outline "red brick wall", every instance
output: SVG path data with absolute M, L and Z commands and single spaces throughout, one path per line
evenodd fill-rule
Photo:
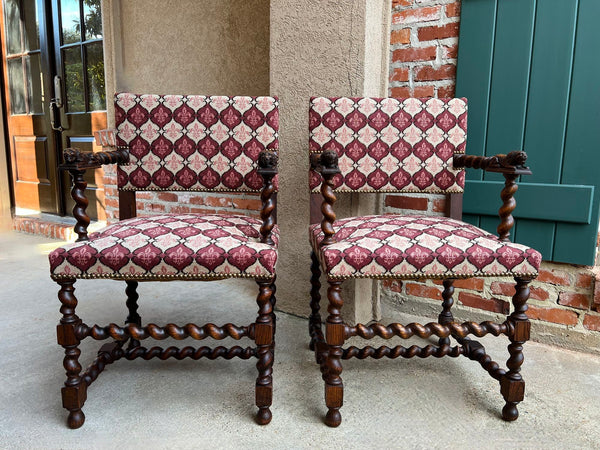
M 139 216 L 166 213 L 216 213 L 243 214 L 258 217 L 261 206 L 259 194 L 244 194 L 189 192 L 137 192 L 136 196 L 137 210 Z M 105 166 L 105 173 L 104 178 L 106 198 L 106 209 L 107 223 L 118 221 L 118 191 L 116 185 L 116 166 Z
M 436 96 L 441 97 L 454 95 L 460 19 L 460 0 L 393 0 L 391 39 L 390 95 L 397 97 L 413 96 L 418 97 Z M 581 331 L 591 330 L 600 332 L 600 277 L 596 268 L 544 262 L 537 280 L 532 283 L 528 314 L 531 319 L 572 327 Z M 504 279 L 483 278 L 455 281 L 455 301 L 459 306 L 504 314 L 508 312 L 515 285 Z M 384 213 L 443 215 L 445 207 L 445 195 L 387 195 L 384 200 Z M 389 281 L 383 282 L 383 296 L 418 299 L 431 303 L 440 302 L 441 311 L 441 282 L 429 280 L 425 282 L 408 282 Z
M 530 318 L 545 322 L 573 327 L 582 331 L 587 330 L 600 331 L 600 281 L 594 268 L 548 262 L 544 262 L 537 279 L 531 283 L 531 290 L 528 314 Z M 455 304 L 491 312 L 505 314 L 509 312 L 511 298 L 514 293 L 514 281 L 504 278 L 475 278 L 455 281 Z M 392 297 L 397 296 L 422 300 L 431 304 L 439 301 L 439 311 L 441 311 L 441 280 L 429 280 L 424 282 L 410 281 L 383 281 L 384 296 Z
M 390 95 L 397 97 L 427 97 L 431 96 L 444 97 L 452 97 L 454 92 L 460 9 L 460 1 L 452 0 L 393 0 L 391 43 L 391 62 Z

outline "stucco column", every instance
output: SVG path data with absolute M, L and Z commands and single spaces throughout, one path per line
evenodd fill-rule
M 270 14 L 270 93 L 280 97 L 280 187 L 278 211 L 278 220 L 281 230 L 280 259 L 278 265 L 278 305 L 284 311 L 306 316 L 309 312 L 310 264 L 307 227 L 309 222 L 308 163 L 308 101 L 311 96 L 384 96 L 387 91 L 389 43 L 389 27 L 391 12 L 391 0 L 272 0 Z M 374 282 L 363 280 L 346 289 L 344 315 L 347 321 L 369 322 L 377 313 L 378 308 L 372 301 L 374 294 Z M 336 210 L 338 217 L 376 212 L 377 199 L 372 195 L 353 196 L 340 194 Z

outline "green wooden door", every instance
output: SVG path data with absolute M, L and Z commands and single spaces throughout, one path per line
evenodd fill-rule
M 600 185 L 600 87 L 598 80 L 600 65 L 597 48 L 600 7 L 600 0 L 462 0 L 456 94 L 469 99 L 469 116 L 467 154 L 491 155 L 522 149 L 526 151 L 533 175 L 523 178 L 516 196 L 514 240 L 541 250 L 544 260 L 593 265 L 599 221 Z M 497 210 L 501 203 L 499 197 L 503 178 L 497 174 L 484 174 L 480 171 L 469 170 L 464 198 L 464 219 L 494 233 L 498 223 Z

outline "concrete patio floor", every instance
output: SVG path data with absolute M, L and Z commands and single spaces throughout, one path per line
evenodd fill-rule
M 307 344 L 307 320 L 278 312 L 277 347 L 274 375 L 273 421 L 263 428 L 253 423 L 255 360 L 119 361 L 107 368 L 90 388 L 84 410 L 87 422 L 78 431 L 66 428 L 66 411 L 61 407 L 60 388 L 64 382 L 63 351 L 56 343 L 55 327 L 60 317 L 56 283 L 50 281 L 46 253 L 57 241 L 11 232 L 0 234 L 0 376 L 0 448 L 341 448 L 600 448 L 600 357 L 529 342 L 525 347 L 525 361 L 522 371 L 527 383 L 526 398 L 520 405 L 520 418 L 512 424 L 499 419 L 503 403 L 497 382 L 487 375 L 478 364 L 463 358 L 349 361 L 344 363 L 345 394 L 342 426 L 333 430 L 321 423 L 325 411 L 322 380 Z M 140 285 L 140 312 L 144 323 L 248 323 L 255 318 L 255 285 L 249 281 L 232 280 L 213 283 L 146 283 Z M 89 324 L 122 323 L 126 314 L 123 282 L 95 280 L 77 282 L 78 314 Z M 484 339 L 491 354 L 499 361 L 506 360 L 506 339 Z M 88 365 L 100 343 L 87 339 L 82 345 L 82 365 Z M 297 301 L 308 303 L 308 293 L 299 292 Z M 420 320 L 407 315 L 407 321 Z

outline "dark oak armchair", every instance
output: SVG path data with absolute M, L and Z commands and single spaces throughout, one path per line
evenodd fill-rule
M 341 423 L 340 408 L 343 402 L 342 360 L 353 358 L 375 358 L 465 356 L 478 362 L 499 384 L 505 403 L 502 413 L 503 420 L 515 420 L 518 416 L 517 404 L 524 398 L 524 383 L 520 371 L 523 360 L 522 345 L 529 339 L 530 324 L 525 313 L 530 281 L 537 276 L 542 255 L 533 249 L 509 241 L 517 176 L 532 173 L 524 165 L 527 157 L 523 151 L 490 157 L 466 156 L 465 152 L 467 131 L 467 104 L 465 99 L 311 98 L 309 116 L 310 190 L 322 194 L 322 222 L 311 226 L 309 234 L 312 247 L 311 310 L 309 328 L 311 343 L 325 383 L 326 424 L 335 427 Z M 465 181 L 464 168 L 475 168 L 502 173 L 506 181 L 501 197 L 499 237 L 457 219 L 416 215 L 374 215 L 337 220 L 333 209 L 337 192 L 412 192 L 458 194 L 463 192 Z M 392 279 L 443 279 L 442 309 L 437 322 L 425 324 L 346 324 L 341 314 L 343 304 L 341 284 L 351 278 Z M 487 276 L 515 277 L 516 285 L 512 312 L 503 323 L 455 322 L 451 311 L 454 279 Z M 345 340 L 355 335 L 368 340 L 377 336 L 383 338 L 438 337 L 437 345 L 415 346 L 344 348 Z M 503 369 L 487 355 L 483 346 L 468 335 L 481 337 L 490 334 L 509 338 L 507 369 Z M 328 313 L 323 334 L 320 312 L 320 276 L 323 271 L 327 280 Z
M 258 377 L 255 390 L 258 423 L 267 425 L 271 421 L 272 382 L 275 324 L 275 268 L 279 235 L 275 214 L 278 135 L 278 99 L 271 97 L 248 97 L 157 95 L 140 95 L 121 93 L 115 96 L 116 131 L 106 130 L 97 134 L 97 141 L 106 151 L 95 153 L 83 153 L 75 149 L 65 150 L 63 169 L 69 171 L 73 180 L 72 196 L 76 203 L 73 213 L 76 219 L 77 242 L 58 248 L 49 255 L 51 276 L 60 286 L 59 295 L 62 317 L 57 328 L 58 342 L 65 350 L 64 365 L 67 377 L 62 392 L 63 406 L 69 411 L 68 427 L 79 428 L 84 422 L 83 406 L 89 386 L 108 365 L 120 359 L 215 358 L 257 358 Z M 210 281 L 236 277 L 255 279 L 258 285 L 258 315 L 255 322 L 245 326 L 208 324 L 199 326 L 192 323 L 182 326 L 172 324 L 143 326 L 138 310 L 138 282 L 187 280 Z M 178 191 L 259 192 L 262 200 L 261 220 L 242 215 L 198 214 L 165 214 L 136 218 L 135 191 Z M 126 303 L 129 313 L 124 327 L 113 323 L 107 326 L 89 325 L 76 315 L 77 300 L 74 294 L 75 280 L 98 278 L 126 281 Z M 118 163 L 118 176 L 120 221 L 92 234 L 86 233 L 88 225 L 85 170 Z M 250 338 L 256 345 L 249 347 L 144 347 L 140 341 L 150 338 L 161 340 L 168 337 L 201 339 Z M 79 361 L 81 340 L 88 338 L 113 341 L 101 347 L 94 362 L 83 372 Z

